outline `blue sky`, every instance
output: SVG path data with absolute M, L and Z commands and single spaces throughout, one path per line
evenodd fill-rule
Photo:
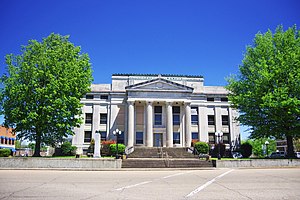
M 20 54 L 21 45 L 26 45 L 29 39 L 35 39 L 39 41 L 53 32 L 63 35 L 70 35 L 70 41 L 82 47 L 82 51 L 89 54 L 94 72 L 94 83 L 111 83 L 111 73 L 153 73 L 199 75 L 204 75 L 205 85 L 226 85 L 225 77 L 238 73 L 238 67 L 241 63 L 247 45 L 251 45 L 256 33 L 265 32 L 269 29 L 274 30 L 281 23 L 285 29 L 296 24 L 300 27 L 300 2 L 296 0 L 258 0 L 248 1 L 232 0 L 220 1 L 188 0 L 184 1 L 170 0 L 112 0 L 108 1 L 100 0 L 79 1 L 75 0 L 28 1 L 16 0 L 0 0 L 0 75 L 5 71 L 5 61 L 4 56 L 9 53 Z M 248 134 L 242 134 L 244 138 Z

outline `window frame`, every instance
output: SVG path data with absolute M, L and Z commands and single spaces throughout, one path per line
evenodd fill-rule
M 100 125 L 107 125 L 107 117 L 108 117 L 107 113 L 100 113 Z M 105 120 L 104 117 L 103 120 L 101 116 L 105 116 Z M 104 122 L 105 122 L 105 123 L 104 124 Z
M 215 125 L 215 115 L 207 115 L 208 125 Z M 210 120 L 210 118 L 211 118 L 211 119 Z M 214 120 L 211 120 L 212 119 Z
M 173 132 L 173 144 L 180 144 L 180 132 Z M 177 138 L 174 136 L 178 135 L 178 138 Z
M 93 122 L 93 113 L 85 113 L 85 124 L 92 124 Z M 91 118 L 88 118 L 89 115 Z
M 92 139 L 92 131 L 84 131 L 84 143 L 90 143 Z M 87 134 L 90 134 L 90 137 L 86 137 Z M 88 139 L 90 140 L 87 140 Z
M 136 137 L 135 144 L 140 145 L 144 144 L 144 133 L 141 131 L 137 131 L 136 133 Z M 141 134 L 141 138 L 137 136 L 140 134 Z

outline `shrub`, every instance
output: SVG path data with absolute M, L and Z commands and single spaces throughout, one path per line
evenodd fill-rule
M 12 150 L 8 149 L 4 148 L 6 149 L 0 149 L 0 157 L 9 157 L 11 153 L 11 151 Z
M 71 143 L 67 141 L 68 142 L 64 142 L 61 146 L 62 154 L 66 156 L 71 156 L 76 154 L 76 152 L 75 152 L 77 148 L 77 147 L 71 145 Z
M 246 142 L 247 143 L 243 143 L 240 148 L 241 153 L 244 159 L 245 158 L 249 158 L 251 156 L 252 152 L 252 145 L 250 143 Z
M 108 140 L 106 141 L 102 141 L 101 146 L 101 155 L 108 156 L 112 155 L 111 151 L 110 150 L 110 146 L 111 144 L 115 144 L 116 142 L 112 140 Z
M 203 142 L 196 142 L 194 145 L 195 149 L 199 152 L 197 153 L 207 154 L 209 151 L 209 145 L 207 143 Z
M 125 145 L 123 144 L 118 144 L 118 154 L 123 154 L 125 150 Z M 111 144 L 110 147 L 110 151 L 112 154 L 116 154 L 116 144 Z

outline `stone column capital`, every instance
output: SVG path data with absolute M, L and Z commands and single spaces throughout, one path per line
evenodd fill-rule
M 153 101 L 151 100 L 146 100 L 146 105 L 152 105 L 153 103 Z
M 184 106 L 190 106 L 191 105 L 191 101 L 184 101 Z
M 128 105 L 133 105 L 135 101 L 133 100 L 127 100 Z
M 170 105 L 172 106 L 173 102 L 174 101 L 171 101 L 167 100 L 169 101 L 165 101 L 167 106 Z

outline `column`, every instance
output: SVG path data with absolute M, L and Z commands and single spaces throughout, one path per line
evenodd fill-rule
M 221 113 L 222 115 L 221 111 L 221 107 L 217 107 L 216 105 L 215 110 L 215 132 L 220 131 L 222 131 L 222 120 Z
M 127 142 L 127 146 L 130 147 L 134 146 L 134 101 L 127 101 L 128 103 L 128 131 Z
M 172 102 L 166 102 L 167 116 L 166 132 L 166 136 L 167 140 L 166 143 L 167 147 L 173 147 L 173 119 L 172 106 Z
M 185 102 L 185 139 L 186 137 L 185 143 L 185 147 L 190 147 L 191 145 L 191 111 L 190 102 Z
M 199 136 L 200 141 L 208 142 L 209 141 L 208 136 L 208 124 L 207 117 L 208 119 L 207 114 L 206 107 L 204 106 L 200 106 L 199 109 L 199 122 L 200 138 Z
M 95 131 L 98 130 L 99 130 L 100 120 L 100 105 L 94 104 L 93 107 L 93 117 L 92 121 L 93 119 L 92 124 L 92 138 L 95 138 Z
M 147 106 L 146 111 L 147 115 L 146 122 L 146 146 L 149 147 L 153 147 L 153 110 L 152 101 L 148 101 L 146 102 Z

